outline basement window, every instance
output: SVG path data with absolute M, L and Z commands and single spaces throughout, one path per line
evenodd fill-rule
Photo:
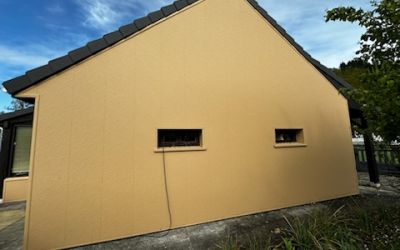
M 304 142 L 304 138 L 303 129 L 275 129 L 275 145 L 276 147 L 295 146 L 305 146 Z
M 202 147 L 202 129 L 158 129 L 158 148 L 162 148 L 183 147 Z

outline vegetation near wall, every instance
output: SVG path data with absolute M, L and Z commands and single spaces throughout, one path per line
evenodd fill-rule
M 357 23 L 367 30 L 360 38 L 360 48 L 357 53 L 359 57 L 345 64 L 335 71 L 354 86 L 354 90 L 344 92 L 359 104 L 368 123 L 369 127 L 366 132 L 373 133 L 380 136 L 388 143 L 396 141 L 400 141 L 400 50 L 399 46 L 400 40 L 400 1 L 396 0 L 383 0 L 381 1 L 371 1 L 372 9 L 368 11 L 351 7 L 340 7 L 329 10 L 326 16 L 326 21 L 344 21 Z
M 3 108 L 8 111 L 6 112 L 11 112 L 20 110 L 28 108 L 32 106 L 32 105 L 21 100 L 17 99 L 12 99 L 11 104 Z
M 400 249 L 400 218 L 399 205 L 397 197 L 389 198 L 390 197 L 367 196 L 354 198 L 333 202 L 323 209 L 317 209 L 307 215 L 299 216 L 284 216 L 285 225 L 280 226 L 268 234 L 260 235 L 247 235 L 247 237 L 239 237 L 239 235 L 230 235 L 216 244 L 217 248 L 227 250 L 253 249 L 254 250 L 274 250 L 283 249 L 288 250 L 333 249 Z

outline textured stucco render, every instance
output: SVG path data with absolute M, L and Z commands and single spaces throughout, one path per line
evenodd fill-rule
M 349 195 L 358 193 L 347 101 L 326 79 L 266 22 L 264 18 L 245 0 L 204 0 L 97 55 L 23 92 L 19 96 L 36 97 L 33 145 L 31 156 L 31 183 L 27 211 L 25 238 L 25 247 L 31 249 L 61 248 L 103 241 L 167 229 L 169 222 L 163 179 L 162 153 L 156 153 L 156 128 L 203 128 L 205 151 L 166 153 L 166 162 L 173 228 Z M 306 147 L 274 148 L 274 128 L 303 128 Z
M 7 203 L 7 202 L 24 201 L 27 199 L 28 187 L 29 181 L 29 177 L 13 177 L 9 178 L 6 178 L 4 181 L 3 197 L 3 201 Z

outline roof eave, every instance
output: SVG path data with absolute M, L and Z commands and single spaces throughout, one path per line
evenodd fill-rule
M 1 114 L 0 117 L 0 122 L 1 122 L 14 118 L 22 116 L 29 115 L 33 114 L 34 110 L 34 107 L 30 107 L 25 109 L 24 109 L 8 113 Z

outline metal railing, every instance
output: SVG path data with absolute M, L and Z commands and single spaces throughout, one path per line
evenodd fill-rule
M 377 145 L 375 148 L 375 157 L 380 174 L 387 175 L 391 175 L 400 176 L 400 158 L 399 154 L 395 152 L 392 148 Z M 363 172 L 368 171 L 367 161 L 365 149 L 363 145 L 354 145 L 354 149 L 356 161 L 357 169 L 358 171 Z

